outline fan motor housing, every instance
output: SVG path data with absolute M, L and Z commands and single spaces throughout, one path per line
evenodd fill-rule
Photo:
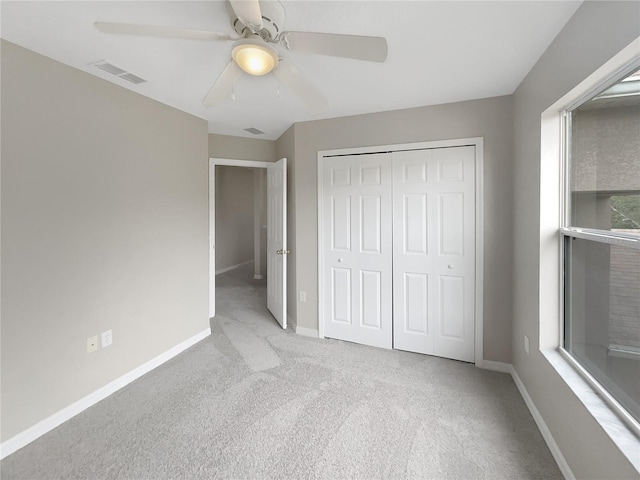
M 230 4 L 228 4 L 231 14 L 231 24 L 234 30 L 241 36 L 245 36 L 255 34 L 259 36 L 268 42 L 272 42 L 276 40 L 277 36 L 282 32 L 284 23 L 285 15 L 284 9 L 279 0 L 260 0 L 260 6 L 263 22 L 263 29 L 255 31 L 245 25 L 235 14 L 231 8 Z

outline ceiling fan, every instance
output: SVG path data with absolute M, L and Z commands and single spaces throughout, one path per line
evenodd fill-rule
M 251 75 L 265 75 L 272 71 L 281 82 L 297 94 L 305 104 L 310 112 L 315 113 L 325 108 L 328 102 L 316 87 L 302 75 L 291 62 L 279 55 L 276 45 L 286 50 L 377 62 L 385 62 L 387 55 L 387 43 L 385 38 L 352 35 L 287 31 L 282 30 L 285 15 L 284 9 L 279 0 L 229 0 L 232 26 L 238 36 L 234 37 L 224 33 L 169 27 L 100 22 L 95 23 L 96 28 L 105 33 L 206 40 L 213 41 L 233 41 L 232 57 L 202 102 L 207 106 L 219 105 L 228 99 L 233 95 L 233 86 L 243 71 Z

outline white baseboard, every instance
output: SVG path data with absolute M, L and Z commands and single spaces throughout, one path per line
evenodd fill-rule
M 513 367 L 511 365 L 511 375 L 532 416 L 553 456 L 561 472 L 566 480 L 576 480 L 569 465 L 560 450 L 544 420 L 527 391 L 522 381 Z
M 488 370 L 511 374 L 512 377 L 536 424 L 552 454 L 561 472 L 566 480 L 575 480 L 575 477 L 560 450 L 542 416 L 538 410 L 517 373 L 511 364 L 502 362 L 487 360 L 483 360 L 479 367 Z
M 308 327 L 303 327 L 296 325 L 295 330 L 296 334 L 303 336 L 314 338 L 319 338 L 319 333 L 317 329 L 307 328 Z
M 230 271 L 254 262 L 254 260 L 252 259 L 247 261 L 243 262 L 220 269 L 216 270 L 215 273 L 216 275 Z
M 209 328 L 184 341 L 95 391 L 9 439 L 0 444 L 0 460 L 23 447 L 95 404 L 182 352 L 211 334 Z
M 513 369 L 512 364 L 502 362 L 487 360 L 483 360 L 481 364 L 477 366 L 483 369 L 499 372 L 512 374 Z
M 296 322 L 292 318 L 289 314 L 287 317 L 288 325 L 297 334 L 303 336 L 314 338 L 319 338 L 319 334 L 318 330 L 305 327 L 298 326 Z

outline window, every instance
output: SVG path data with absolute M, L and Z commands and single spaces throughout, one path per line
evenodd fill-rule
M 633 68 L 567 111 L 565 115 L 566 149 L 563 235 L 564 295 L 563 347 L 615 400 L 636 422 L 640 422 L 640 71 L 637 62 Z

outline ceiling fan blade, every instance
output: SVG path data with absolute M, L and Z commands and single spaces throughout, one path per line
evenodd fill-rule
M 242 22 L 251 27 L 254 27 L 255 30 L 259 30 L 263 28 L 263 23 L 261 10 L 259 0 L 228 0 L 235 14 Z
M 227 100 L 232 97 L 234 85 L 242 73 L 242 71 L 232 59 L 226 66 L 212 87 L 203 101 L 204 106 L 214 106 L 222 104 Z
M 99 30 L 105 33 L 162 37 L 188 39 L 207 40 L 230 40 L 230 36 L 226 34 L 216 32 L 178 28 L 157 26 L 128 24 L 120 23 L 96 22 L 95 27 Z
M 281 43 L 289 50 L 339 57 L 378 62 L 382 62 L 386 61 L 388 48 L 386 39 L 382 37 L 361 36 L 351 35 L 304 32 L 283 32 L 281 35 Z
M 311 113 L 318 113 L 328 106 L 328 101 L 313 84 L 303 77 L 296 67 L 287 60 L 281 59 L 278 64 L 274 72 L 278 79 L 286 86 L 295 92 L 303 101 Z

